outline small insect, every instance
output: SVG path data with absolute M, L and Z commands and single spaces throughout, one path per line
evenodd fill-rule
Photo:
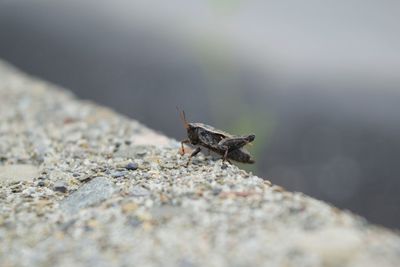
M 181 119 L 187 132 L 188 138 L 181 141 L 182 154 L 185 154 L 183 144 L 190 144 L 198 147 L 191 153 L 186 166 L 190 164 L 191 159 L 201 151 L 201 147 L 206 148 L 214 152 L 223 156 L 223 162 L 231 160 L 244 163 L 253 163 L 255 162 L 251 155 L 244 147 L 246 145 L 250 143 L 255 139 L 255 135 L 251 134 L 244 136 L 235 136 L 202 123 L 188 123 L 184 111 L 180 112 Z

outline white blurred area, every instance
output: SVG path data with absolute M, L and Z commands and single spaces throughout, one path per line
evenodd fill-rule
M 263 0 L 243 1 L 216 0 L 212 1 L 176 0 L 168 1 L 149 0 L 145 1 L 115 1 L 104 3 L 95 2 L 86 3 L 88 9 L 98 6 L 92 11 L 106 19 L 108 23 L 116 23 L 118 27 L 125 26 L 129 29 L 130 25 L 141 24 L 144 28 L 153 30 L 178 40 L 195 49 L 199 49 L 199 44 L 211 47 L 223 57 L 234 57 L 249 64 L 254 64 L 260 69 L 290 77 L 315 79 L 323 76 L 330 80 L 335 79 L 343 80 L 355 78 L 400 83 L 400 2 L 387 0 L 381 1 L 361 0 L 339 1 L 267 1 Z M 76 5 L 81 7 L 83 2 L 79 1 Z
M 164 1 L 160 0 L 70 1 L 38 1 L 32 2 L 20 0 L 3 2 L 4 7 L 32 9 L 41 9 L 49 15 L 42 20 L 50 19 L 52 24 L 57 23 L 53 16 L 68 15 L 65 19 L 91 21 L 103 27 L 128 34 L 134 28 L 141 28 L 174 40 L 194 49 L 212 48 L 213 56 L 235 58 L 249 64 L 253 64 L 264 71 L 291 77 L 317 79 L 322 75 L 328 79 L 366 79 L 400 83 L 400 2 L 393 0 L 366 0 L 328 1 L 308 0 L 304 1 L 232 0 L 210 0 L 206 1 L 184 0 L 176 0 Z

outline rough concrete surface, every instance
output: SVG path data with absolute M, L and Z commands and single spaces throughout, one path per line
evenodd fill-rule
M 361 218 L 299 193 L 291 193 L 235 166 L 222 167 L 221 159 L 201 155 L 186 169 L 187 155 L 179 156 L 177 142 L 153 131 L 135 121 L 89 102 L 77 100 L 68 92 L 55 86 L 28 76 L 1 62 L 0 64 L 0 266 L 174 266 L 183 267 L 206 266 L 357 266 L 400 266 L 400 237 L 398 233 L 374 226 Z

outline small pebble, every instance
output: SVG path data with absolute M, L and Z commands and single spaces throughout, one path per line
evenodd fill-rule
M 39 182 L 38 180 L 37 186 L 41 187 L 45 186 L 45 182 L 41 180 Z
M 130 140 L 126 140 L 125 143 L 127 145 L 131 145 L 132 142 Z
M 213 188 L 212 190 L 212 194 L 215 196 L 220 194 L 222 190 L 221 188 Z
M 138 164 L 134 162 L 131 162 L 129 163 L 124 167 L 128 170 L 134 170 L 138 169 Z
M 56 183 L 55 181 L 54 187 L 54 191 L 60 192 L 62 193 L 66 193 L 68 188 L 67 183 L 64 181 L 57 181 Z
M 128 220 L 128 224 L 133 227 L 137 227 L 141 225 L 142 223 L 142 221 L 141 221 L 135 217 L 133 218 L 132 218 Z
M 11 192 L 14 193 L 18 193 L 22 191 L 22 188 L 20 184 L 17 184 L 10 186 Z
M 116 148 L 118 148 L 122 145 L 121 144 L 120 142 L 116 142 L 115 145 Z

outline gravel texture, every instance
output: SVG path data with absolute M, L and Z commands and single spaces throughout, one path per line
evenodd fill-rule
M 400 266 L 400 234 L 370 224 L 361 218 L 299 193 L 292 193 L 231 165 L 223 169 L 221 160 L 200 154 L 186 169 L 187 155 L 178 155 L 179 143 L 161 135 L 132 120 L 89 102 L 76 100 L 70 93 L 53 85 L 27 76 L 0 61 L 0 266 L 173 266 L 184 267 L 207 266 L 329 266 Z

